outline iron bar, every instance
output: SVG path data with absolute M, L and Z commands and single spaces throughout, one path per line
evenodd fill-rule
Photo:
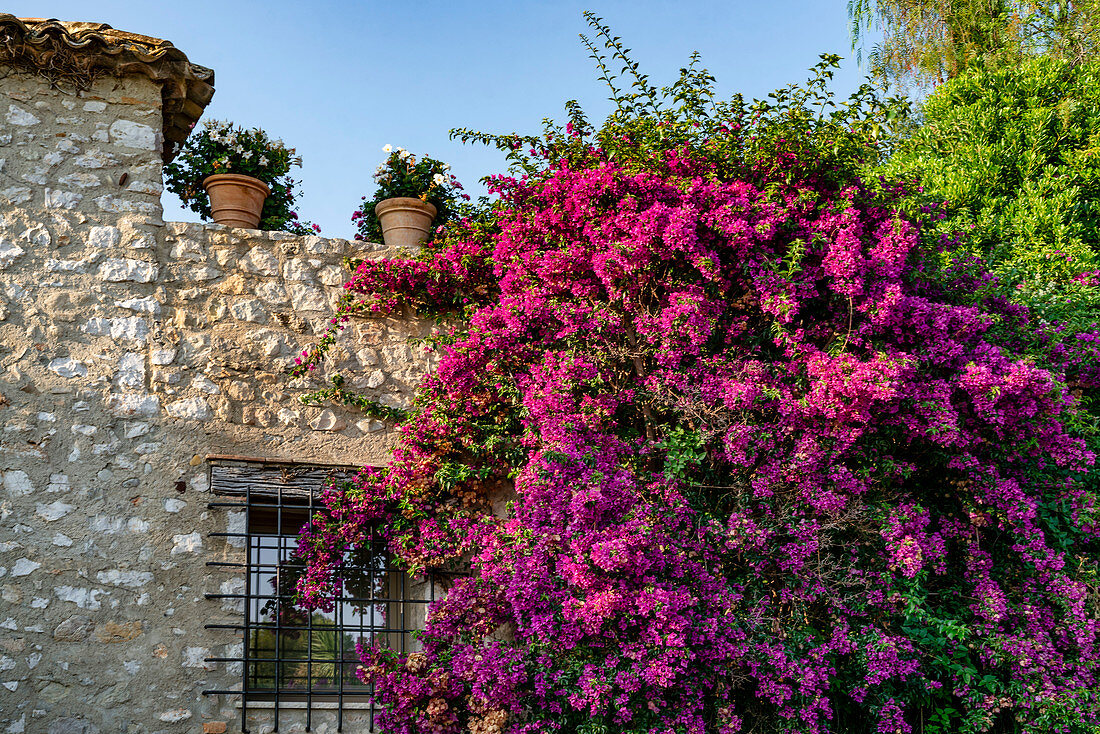
M 377 528 L 370 529 L 365 549 L 360 549 L 363 568 L 348 569 L 353 563 L 350 555 L 340 560 L 339 571 L 361 572 L 361 580 L 342 583 L 331 613 L 301 610 L 294 606 L 296 580 L 305 567 L 297 556 L 297 538 L 302 526 L 313 516 L 324 475 L 330 481 L 350 478 L 353 473 L 342 468 L 275 462 L 260 465 L 255 486 L 249 479 L 249 469 L 235 456 L 231 474 L 211 484 L 216 493 L 236 497 L 231 501 L 214 501 L 207 504 L 213 510 L 244 510 L 244 528 L 208 533 L 209 537 L 242 540 L 244 561 L 224 560 L 206 562 L 209 568 L 244 574 L 244 592 L 205 593 L 207 599 L 243 602 L 243 620 L 206 623 L 205 628 L 243 634 L 242 654 L 206 658 L 207 662 L 243 665 L 241 690 L 217 688 L 203 691 L 212 695 L 241 695 L 241 732 L 248 732 L 249 702 L 272 703 L 274 732 L 280 726 L 280 704 L 305 703 L 306 731 L 312 730 L 314 707 L 335 705 L 337 731 L 343 731 L 345 703 L 365 704 L 372 731 L 378 710 L 374 685 L 361 683 L 357 677 L 358 657 L 352 653 L 356 639 L 365 647 L 384 645 L 403 654 L 413 647 L 409 623 L 423 624 L 425 606 L 435 601 L 435 576 L 429 577 L 426 584 L 414 586 L 389 558 Z M 280 466 L 281 482 L 268 464 Z M 414 590 L 419 598 L 408 598 Z

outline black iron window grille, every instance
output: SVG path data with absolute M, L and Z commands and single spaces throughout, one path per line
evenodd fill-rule
M 372 535 L 369 545 L 346 556 L 341 571 L 344 583 L 331 611 L 308 611 L 295 606 L 296 584 L 305 567 L 297 552 L 298 533 L 312 515 L 320 490 L 330 481 L 346 481 L 354 473 L 346 469 L 251 461 L 214 459 L 211 468 L 211 489 L 224 497 L 208 506 L 243 513 L 243 521 L 230 531 L 209 533 L 240 548 L 240 560 L 210 561 L 207 565 L 243 575 L 242 593 L 210 593 L 206 598 L 236 601 L 243 614 L 240 619 L 206 625 L 207 629 L 223 629 L 240 635 L 240 655 L 207 658 L 208 662 L 223 663 L 243 670 L 242 687 L 206 690 L 207 694 L 241 695 L 242 731 L 248 732 L 249 704 L 271 710 L 278 731 L 281 704 L 304 709 L 306 731 L 312 728 L 315 708 L 335 708 L 337 731 L 342 731 L 346 705 L 368 710 L 372 730 L 376 711 L 372 687 L 358 679 L 359 647 L 383 646 L 402 654 L 417 649 L 413 631 L 422 629 L 429 604 L 436 598 L 437 582 L 431 578 L 417 583 L 392 564 L 381 539 Z

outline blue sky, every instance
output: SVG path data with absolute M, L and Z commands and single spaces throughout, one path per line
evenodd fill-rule
M 105 22 L 119 29 L 169 39 L 193 61 L 216 70 L 216 93 L 204 116 L 260 127 L 298 149 L 305 163 L 295 174 L 302 182 L 301 216 L 321 225 L 324 236 L 349 237 L 354 232 L 349 218 L 363 195 L 373 193 L 372 172 L 383 159 L 382 146 L 388 143 L 447 161 L 472 194 L 484 191 L 477 179 L 506 169 L 502 154 L 447 139 L 452 126 L 495 132 L 537 132 L 544 117 L 563 118 L 563 102 L 576 98 L 595 122 L 610 110 L 606 92 L 577 34 L 590 31 L 581 13 L 595 11 L 622 38 L 653 83 L 669 83 L 697 49 L 723 95 L 763 96 L 776 87 L 804 79 L 821 52 L 848 56 L 833 88 L 846 97 L 863 79 L 849 46 L 845 0 L 748 0 L 663 2 L 602 0 L 468 0 L 403 2 L 259 2 L 192 0 L 185 2 L 115 2 L 108 0 L 9 0 L 7 11 L 22 16 Z M 164 194 L 166 220 L 198 220 L 170 194 Z

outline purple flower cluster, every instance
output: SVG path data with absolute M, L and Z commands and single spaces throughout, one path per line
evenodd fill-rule
M 454 232 L 421 260 L 362 264 L 351 284 L 348 309 L 465 309 L 469 319 L 444 347 L 438 372 L 424 381 L 388 470 L 362 473 L 351 489 L 333 490 L 303 542 L 311 566 L 299 589 L 308 604 L 323 605 L 332 592 L 338 560 L 377 525 L 412 573 L 468 570 L 431 609 L 422 650 L 402 658 L 380 648 L 363 649 L 363 674 L 377 686 L 383 731 L 408 734 L 576 732 L 826 732 L 1083 731 L 1100 723 L 1097 558 L 1100 512 L 1086 475 L 1094 457 L 1068 426 L 1081 415 L 1062 368 L 1047 370 L 1005 346 L 1003 331 L 1029 322 L 1011 309 L 957 305 L 917 277 L 918 231 L 856 185 L 839 191 L 720 180 L 686 149 L 650 171 L 627 171 L 608 161 L 577 171 L 559 163 L 537 179 L 496 179 L 502 201 L 497 228 Z

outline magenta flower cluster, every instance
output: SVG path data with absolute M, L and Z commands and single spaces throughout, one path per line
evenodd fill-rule
M 335 569 L 346 551 L 382 527 L 392 551 L 416 574 L 463 571 L 430 613 L 420 651 L 401 657 L 381 645 L 363 649 L 363 675 L 377 685 L 382 730 L 399 734 L 478 732 L 874 732 L 1087 731 L 1100 723 L 1097 565 L 1100 515 L 1087 473 L 1095 458 L 1069 426 L 1080 424 L 1081 408 L 1068 387 L 1079 351 L 1056 350 L 1045 369 L 1012 346 L 1036 341 L 1025 315 L 1002 304 L 956 305 L 953 288 L 921 278 L 918 230 L 857 185 L 842 189 L 724 181 L 686 148 L 645 170 L 624 170 L 609 160 L 577 171 L 555 162 L 540 179 L 496 179 L 502 203 L 497 229 L 454 233 L 421 260 L 364 263 L 349 287 L 355 309 L 464 310 L 470 317 L 445 345 L 438 372 L 424 381 L 389 469 L 363 473 L 351 488 L 326 493 L 327 511 L 303 537 L 311 568 L 298 587 L 307 604 L 324 605 L 339 581 Z

